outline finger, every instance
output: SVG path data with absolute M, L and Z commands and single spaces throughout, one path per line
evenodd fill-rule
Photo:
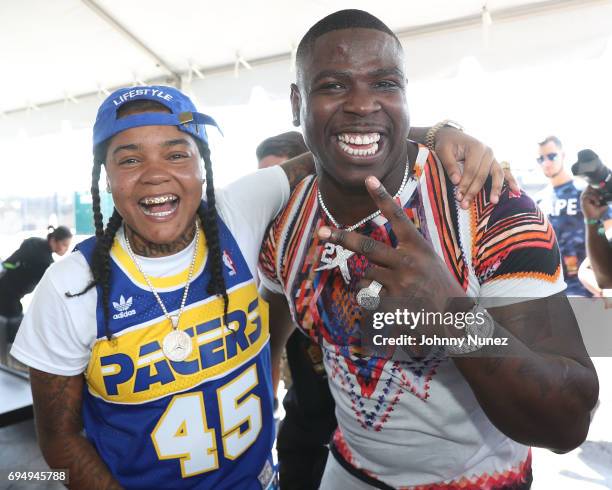
M 603 198 L 602 194 L 596 191 L 595 191 L 587 197 L 592 202 L 595 207 L 600 208 L 606 208 L 605 201 Z
M 366 187 L 370 195 L 379 209 L 389 222 L 399 242 L 406 243 L 414 240 L 420 236 L 414 225 L 406 215 L 403 209 L 398 205 L 379 180 L 373 176 L 366 177 Z
M 461 176 L 462 174 L 461 169 L 454 152 L 455 145 L 436 145 L 436 153 L 444 168 L 446 174 L 454 185 L 458 185 L 461 180 Z
M 581 196 L 583 202 L 588 202 L 599 205 L 599 194 L 593 188 L 589 186 L 583 192 Z
M 583 192 L 583 196 L 584 195 L 587 197 L 593 198 L 596 196 L 598 196 L 598 192 L 592 187 L 590 185 L 588 186 L 587 186 Z
M 466 192 L 469 188 L 474 179 L 477 174 L 487 147 L 481 144 L 479 144 L 466 149 L 463 173 L 458 188 L 458 199 L 462 201 Z
M 388 268 L 374 266 L 368 268 L 361 279 L 357 283 L 357 287 L 356 292 L 362 289 L 371 286 L 374 281 L 375 281 L 382 285 L 382 288 L 379 295 L 381 298 L 390 296 L 392 292 L 396 290 L 395 285 L 397 273 L 391 269 L 386 269 Z
M 376 280 L 382 284 L 385 285 L 389 284 L 390 280 L 393 280 L 393 270 L 388 268 L 382 267 L 375 265 L 370 265 L 366 270 L 363 275 L 363 280 L 367 282 L 371 282 L 372 280 Z
M 592 187 L 588 186 L 583 190 L 583 191 L 582 195 L 587 196 L 592 193 Z
M 503 184 L 504 180 L 504 173 L 502 168 L 500 164 L 495 160 L 494 161 L 491 169 L 492 183 L 490 195 L 490 200 L 493 204 L 497 204 L 499 202 L 499 198 Z
M 392 267 L 399 263 L 402 254 L 391 247 L 370 237 L 367 237 L 358 233 L 324 226 L 318 229 L 318 237 L 325 241 L 341 245 L 344 248 L 364 256 L 371 262 L 377 265 L 388 267 Z
M 512 173 L 510 168 L 506 168 L 502 171 L 504 171 L 504 179 L 513 193 L 517 195 L 521 193 L 521 188 L 518 182 Z
M 488 146 L 482 157 L 481 165 L 479 167 L 478 172 L 475 176 L 466 192 L 465 192 L 460 206 L 464 209 L 468 208 L 470 203 L 482 188 L 485 182 L 488 177 L 490 168 L 494 159 L 492 150 Z

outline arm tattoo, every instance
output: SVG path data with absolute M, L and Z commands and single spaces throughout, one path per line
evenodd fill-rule
M 315 172 L 314 160 L 311 153 L 305 153 L 289 160 L 281 165 L 286 174 L 289 181 L 290 191 L 293 191 L 299 182 L 309 175 Z
M 81 414 L 83 379 L 82 375 L 69 377 L 50 374 L 31 369 L 31 380 L 35 415 L 39 444 L 46 460 L 51 468 L 63 468 L 69 470 L 69 488 L 80 489 L 107 490 L 121 489 L 120 485 L 114 478 L 90 442 L 81 434 L 82 426 Z
M 373 239 L 368 237 L 362 241 L 361 246 L 360 244 L 361 251 L 363 254 L 367 254 L 375 249 L 378 243 L 377 241 Z

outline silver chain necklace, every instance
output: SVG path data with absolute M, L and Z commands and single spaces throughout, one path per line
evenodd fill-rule
M 338 267 L 346 284 L 350 283 L 350 275 L 347 260 L 355 253 L 339 245 L 327 242 L 321 258 L 322 265 L 314 271 L 321 271 Z M 320 189 L 318 187 L 317 192 L 318 201 L 322 209 L 329 220 L 336 228 L 343 229 L 350 232 L 355 230 L 367 222 L 375 218 L 381 214 L 381 210 L 377 210 L 349 227 L 343 228 L 333 216 L 328 209 L 323 199 Z M 393 197 L 394 200 L 401 195 L 408 181 L 410 165 L 407 161 L 402 182 L 398 190 Z
M 332 215 L 324 202 L 320 189 L 318 187 L 317 194 L 319 204 L 330 221 L 336 228 L 343 228 Z M 342 229 L 346 231 L 353 231 L 365 223 L 375 218 L 381 214 L 381 210 L 377 210 L 351 226 Z M 403 192 L 408 180 L 410 166 L 408 161 L 406 165 L 402 182 L 398 190 L 393 197 L 394 200 Z
M 172 361 L 178 362 L 183 361 L 189 356 L 192 350 L 192 339 L 186 332 L 178 329 L 179 322 L 185 306 L 191 281 L 192 279 L 198 252 L 199 236 L 199 226 L 197 218 L 195 224 L 195 236 L 194 251 L 190 265 L 187 279 L 178 313 L 174 315 L 170 315 L 157 291 L 137 260 L 135 255 L 132 249 L 126 232 L 124 233 L 125 237 L 127 252 L 132 260 L 156 299 L 166 318 L 170 321 L 173 330 L 163 338 L 162 349 L 165 356 Z

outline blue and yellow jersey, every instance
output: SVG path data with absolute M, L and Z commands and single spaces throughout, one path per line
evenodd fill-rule
M 223 323 L 223 298 L 207 295 L 206 288 L 211 276 L 205 239 L 201 231 L 194 276 L 179 327 L 191 337 L 194 350 L 184 362 L 172 362 L 166 358 L 161 349 L 163 339 L 171 330 L 171 325 L 130 257 L 117 238 L 111 250 L 112 276 L 109 326 L 113 334 L 112 341 L 106 340 L 100 289 L 97 306 L 97 338 L 87 370 L 83 402 L 83 418 L 86 434 L 112 473 L 125 488 L 256 489 L 268 488 L 273 478 L 271 451 L 274 438 L 273 399 L 271 386 L 267 305 L 259 299 L 255 282 L 234 238 L 224 224 L 220 222 L 220 237 L 224 260 L 224 274 L 229 297 L 228 324 Z M 184 270 L 171 277 L 150 278 L 170 314 L 179 309 L 188 272 Z M 79 249 L 90 262 L 95 241 L 91 239 L 79 244 Z

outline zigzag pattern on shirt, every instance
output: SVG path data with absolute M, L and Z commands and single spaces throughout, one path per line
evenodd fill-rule
M 420 485 L 416 486 L 401 486 L 396 490 L 525 490 L 527 487 L 527 483 L 531 477 L 532 465 L 532 459 L 531 450 L 529 450 L 527 458 L 516 466 L 504 472 L 496 472 L 492 474 L 485 473 L 468 478 L 464 477 L 459 479 L 444 483 Z M 350 450 L 340 430 L 338 428 L 333 435 L 333 444 L 343 459 L 362 472 L 371 478 L 378 479 L 376 475 L 360 466 L 355 459 Z
M 505 187 L 497 205 L 490 202 L 487 192 L 480 192 L 477 196 L 470 212 L 471 227 L 473 232 L 472 251 L 474 270 L 480 282 L 503 279 L 518 278 L 531 278 L 553 282 L 557 280 L 560 273 L 558 249 L 553 228 L 541 211 L 525 193 L 515 194 Z M 525 262 L 520 252 L 524 249 L 530 249 L 529 263 Z
M 453 275 L 465 290 L 468 284 L 468 271 L 457 235 L 458 224 L 457 219 L 457 205 L 454 195 L 453 187 L 448 180 L 440 163 L 430 151 L 424 169 L 428 196 L 443 255 L 442 258 Z
M 443 484 L 424 485 L 409 487 L 401 487 L 397 490 L 525 490 L 531 474 L 531 452 L 530 450 L 527 459 L 521 463 L 517 467 L 501 473 L 496 472 L 491 475 L 487 473 L 470 478 L 462 478 L 458 480 Z

